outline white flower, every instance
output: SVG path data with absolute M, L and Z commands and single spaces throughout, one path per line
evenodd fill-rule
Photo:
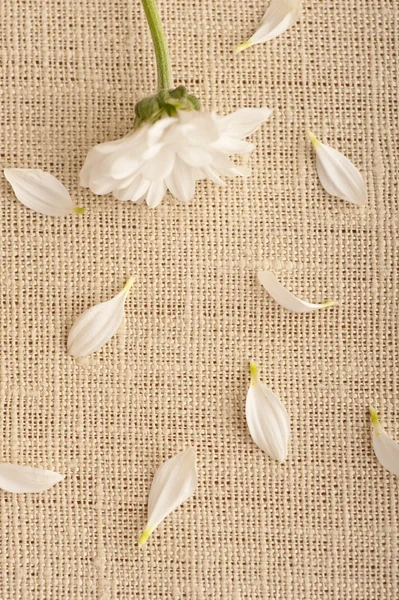
M 237 46 L 236 51 L 239 52 L 253 45 L 268 41 L 282 34 L 289 28 L 296 23 L 300 15 L 301 9 L 301 0 L 273 0 L 262 19 L 260 27 L 252 37 L 247 41 Z
M 194 197 L 196 181 L 208 178 L 220 185 L 225 185 L 219 176 L 247 175 L 249 171 L 244 167 L 235 166 L 226 155 L 247 153 L 253 150 L 253 145 L 243 140 L 254 132 L 265 121 L 269 118 L 271 111 L 266 108 L 242 109 L 223 117 L 208 113 L 192 111 L 177 111 L 177 117 L 164 116 L 153 124 L 144 123 L 139 128 L 120 140 L 100 144 L 89 151 L 80 175 L 82 186 L 89 187 L 95 194 L 106 194 L 112 191 L 116 199 L 138 203 L 145 199 L 150 208 L 159 205 L 168 189 L 177 198 L 183 201 L 190 201 Z
M 192 448 L 188 448 L 162 464 L 155 473 L 154 479 L 151 488 L 148 503 L 148 519 L 147 524 L 139 540 L 140 545 L 145 544 L 153 531 L 168 515 L 191 496 L 195 492 L 197 485 L 197 473 L 195 452 Z
M 288 449 L 288 442 L 290 433 L 289 422 L 289 418 L 286 410 L 280 399 L 258 379 L 258 373 L 256 364 L 252 362 L 250 365 L 251 375 L 251 383 L 248 391 L 246 403 L 246 417 L 251 436 L 257 445 L 272 458 L 282 463 L 286 460 Z
M 322 143 L 316 138 L 312 132 L 308 131 L 307 134 L 316 151 L 316 163 L 319 179 L 324 189 L 330 194 L 346 201 L 354 203 L 360 206 L 365 206 L 367 199 L 367 188 L 365 180 L 357 168 L 353 165 L 351 161 L 338 151 Z
M 298 298 L 283 286 L 277 279 L 274 274 L 269 271 L 260 271 L 258 274 L 258 278 L 260 282 L 267 291 L 274 299 L 278 304 L 291 311 L 298 313 L 304 313 L 311 312 L 315 310 L 325 308 L 336 305 L 336 301 L 328 301 L 321 304 L 312 304 Z
M 8 492 L 15 493 L 40 493 L 50 488 L 64 479 L 65 476 L 53 471 L 26 466 L 4 463 L 0 463 L 0 488 Z
M 383 467 L 395 475 L 399 476 L 399 444 L 392 439 L 385 431 L 381 424 L 380 424 L 377 412 L 372 406 L 370 409 L 370 414 L 373 426 L 373 431 L 372 435 L 374 451 L 377 458 Z
M 113 337 L 119 328 L 124 315 L 124 306 L 127 295 L 132 285 L 133 278 L 129 278 L 124 287 L 115 297 L 108 301 L 100 303 L 90 308 L 81 314 L 74 323 L 70 331 L 67 344 L 69 354 L 78 357 L 86 356 L 98 350 Z
M 65 216 L 71 213 L 84 213 L 85 209 L 74 206 L 69 193 L 62 183 L 51 174 L 38 169 L 9 168 L 4 170 L 4 175 L 11 185 L 17 197 L 24 205 L 33 210 L 42 214 L 52 216 Z

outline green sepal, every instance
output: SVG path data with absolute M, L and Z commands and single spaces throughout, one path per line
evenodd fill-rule
M 177 115 L 177 111 L 181 110 L 190 111 L 200 111 L 201 108 L 199 100 L 193 95 L 189 94 L 184 86 L 180 85 L 174 89 L 160 91 L 156 94 L 152 96 L 144 98 L 137 103 L 135 107 L 135 113 L 136 117 L 135 124 L 135 128 L 139 127 L 143 122 L 154 123 L 165 115 L 173 117 Z

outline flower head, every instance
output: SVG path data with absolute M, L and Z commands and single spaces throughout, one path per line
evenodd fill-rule
M 186 106 L 181 107 L 180 100 L 170 103 L 170 99 L 166 110 L 157 111 L 157 105 L 151 104 L 147 120 L 139 119 L 138 126 L 133 132 L 119 140 L 100 144 L 89 151 L 81 173 L 81 185 L 90 188 L 95 194 L 106 194 L 112 192 L 117 199 L 124 201 L 129 200 L 136 203 L 146 201 L 149 207 L 155 207 L 160 204 L 167 190 L 182 201 L 189 201 L 194 197 L 196 181 L 208 178 L 220 185 L 225 185 L 220 176 L 232 177 L 237 175 L 246 176 L 249 172 L 247 168 L 234 165 L 229 159 L 227 155 L 244 154 L 253 150 L 253 145 L 243 139 L 258 129 L 261 124 L 269 118 L 271 111 L 266 108 L 242 109 L 223 117 L 207 112 L 201 112 Z

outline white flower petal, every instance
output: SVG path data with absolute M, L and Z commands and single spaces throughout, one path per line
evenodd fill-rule
M 147 204 L 150 208 L 154 208 L 160 204 L 167 190 L 165 181 L 162 178 L 161 180 L 152 182 L 149 187 L 146 197 Z
M 375 452 L 377 458 L 383 467 L 395 475 L 399 476 L 399 443 L 395 442 L 385 431 L 380 422 L 376 411 L 374 408 L 370 408 L 370 413 L 373 425 L 373 431 L 372 435 L 374 452 Z
M 365 206 L 367 199 L 367 188 L 365 180 L 359 171 L 348 158 L 338 151 L 322 143 L 309 131 L 307 133 L 316 151 L 316 162 L 319 179 L 324 189 L 330 194 L 346 201 L 354 203 L 360 206 Z
M 183 160 L 186 164 L 192 167 L 204 167 L 212 163 L 212 153 L 207 151 L 200 147 L 192 147 L 188 146 L 177 152 L 179 157 L 179 158 Z
M 230 176 L 240 176 L 245 178 L 251 175 L 251 168 L 244 165 L 233 165 L 235 166 L 231 169 Z
M 237 154 L 245 154 L 250 153 L 254 149 L 254 145 L 246 141 L 231 137 L 227 135 L 222 135 L 217 142 L 213 144 L 214 148 L 228 155 Z
M 222 152 L 215 149 L 213 160 L 212 167 L 219 175 L 224 175 L 229 177 L 241 174 L 239 170 L 241 168 L 236 166 L 233 162 L 230 161 L 226 154 Z
M 192 448 L 188 448 L 162 464 L 155 473 L 154 479 L 151 488 L 148 503 L 148 518 L 146 527 L 140 538 L 139 543 L 141 545 L 145 544 L 151 534 L 158 525 L 174 510 L 184 502 L 195 492 L 197 485 L 197 473 L 195 452 Z
M 311 312 L 315 310 L 329 307 L 338 304 L 334 301 L 330 301 L 320 304 L 312 304 L 298 298 L 284 287 L 278 280 L 272 272 L 268 271 L 260 271 L 258 274 L 258 278 L 260 282 L 277 303 L 289 310 L 298 313 L 304 313 Z
M 135 177 L 131 183 L 125 188 L 121 188 L 115 191 L 114 190 L 114 195 L 118 200 L 124 201 L 129 200 L 136 203 L 144 196 L 145 196 L 151 183 L 150 181 L 146 180 L 140 175 L 135 175 Z
M 241 139 L 245 138 L 251 135 L 265 122 L 269 119 L 272 113 L 272 110 L 265 107 L 261 108 L 243 108 L 225 116 L 219 117 L 217 121 L 220 131 L 224 134 L 232 138 Z
M 67 344 L 69 354 L 78 357 L 86 356 L 98 350 L 114 336 L 120 326 L 124 313 L 124 306 L 127 295 L 132 285 L 133 279 L 129 278 L 124 287 L 115 297 L 108 301 L 96 305 L 90 308 L 81 314 L 74 323 L 70 331 Z
M 179 136 L 184 136 L 188 144 L 190 145 L 207 147 L 219 138 L 219 129 L 216 115 L 206 112 L 199 112 L 181 111 L 179 114 L 179 122 L 183 124 L 178 127 L 178 132 Z
M 52 175 L 39 169 L 8 168 L 10 169 L 4 169 L 4 175 L 11 185 L 18 200 L 26 206 L 31 209 L 42 214 L 50 216 L 65 216 L 73 212 L 83 213 L 85 209 L 75 207 L 68 191 L 63 184 Z
M 26 466 L 3 463 L 0 463 L 0 488 L 8 492 L 15 493 L 40 493 L 50 488 L 64 479 L 64 475 L 53 471 Z
M 91 191 L 97 195 L 105 195 L 111 192 L 118 187 L 115 184 L 115 179 L 109 176 L 104 176 L 97 179 L 92 179 L 90 182 L 90 187 Z
M 171 193 L 177 198 L 182 201 L 188 202 L 193 198 L 195 191 L 195 179 L 192 174 L 191 168 L 187 165 L 177 156 L 175 163 L 175 167 L 170 175 L 166 179 L 166 184 Z
M 174 117 L 164 117 L 159 120 L 153 124 L 149 126 L 145 125 L 146 129 L 147 143 L 150 148 L 153 145 L 158 143 L 172 126 L 178 122 L 178 119 Z M 140 131 L 141 127 L 140 128 L 138 131 Z
M 175 152 L 166 146 L 159 151 L 160 152 L 150 160 L 146 160 L 141 169 L 141 172 L 144 178 L 151 181 L 155 181 L 167 177 L 171 172 L 174 166 L 175 160 Z
M 272 458 L 282 463 L 286 460 L 288 449 L 288 442 L 290 434 L 289 417 L 287 412 L 282 402 L 272 391 L 259 381 L 257 374 L 257 368 L 255 363 L 251 363 L 251 384 L 247 394 L 246 407 L 246 418 L 251 435 L 256 444 L 266 453 Z
M 204 170 L 203 176 L 201 176 L 201 179 L 205 179 L 207 178 L 211 179 L 214 183 L 225 188 L 226 184 L 211 167 L 204 167 L 203 172 Z
M 253 45 L 265 42 L 277 37 L 283 33 L 289 28 L 296 23 L 300 15 L 301 9 L 301 0 L 273 0 L 262 19 L 260 27 L 252 37 L 247 41 L 237 46 L 236 51 L 239 52 Z
M 147 127 L 143 126 L 137 131 L 131 132 L 124 137 L 114 141 L 101 143 L 92 148 L 88 153 L 84 164 L 80 173 L 80 185 L 84 187 L 90 187 L 91 181 L 95 176 L 96 173 L 102 173 L 104 170 L 103 166 L 106 158 L 109 154 L 114 154 L 119 157 L 125 150 L 128 154 L 134 146 L 139 148 L 147 131 Z
M 125 181 L 127 177 L 131 181 L 131 176 L 137 172 L 143 163 L 137 152 L 130 152 L 119 156 L 118 158 L 112 155 L 103 162 L 103 170 L 107 173 L 107 177 L 117 180 Z

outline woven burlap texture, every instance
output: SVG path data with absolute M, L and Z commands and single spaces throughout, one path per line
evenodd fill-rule
M 201 98 L 204 106 L 223 114 L 243 106 L 273 107 L 273 117 L 253 137 L 256 148 L 247 161 L 253 172 L 251 178 L 231 180 L 225 189 L 203 181 L 190 205 L 168 196 L 157 210 L 96 196 L 79 187 L 78 172 L 91 145 L 121 137 L 131 129 L 136 101 L 155 90 L 155 67 L 150 37 L 139 0 L 3 0 L 0 4 L 1 50 L 1 167 L 40 167 L 60 178 L 87 213 L 58 219 L 33 213 L 18 202 L 6 180 L 1 177 L 1 357 L 0 368 L 2 440 L 0 460 L 53 469 L 66 474 L 65 481 L 41 495 L 12 495 L 0 491 L 0 600 L 216 599 L 231 600 L 393 600 L 399 597 L 398 552 L 399 480 L 381 468 L 372 452 L 368 408 L 371 401 L 380 411 L 388 431 L 399 440 L 398 375 L 399 344 L 398 303 L 398 4 L 393 0 L 308 0 L 298 24 L 276 40 L 235 55 L 234 46 L 252 35 L 268 4 L 243 0 L 160 0 L 160 11 L 172 52 L 175 79 Z M 244 417 L 250 358 L 257 361 L 262 379 L 282 398 L 290 414 L 292 431 L 288 461 L 282 466 L 269 459 L 251 440 Z M 136 540 L 146 522 L 146 503 L 153 475 L 159 464 L 190 444 L 196 449 L 200 480 L 196 495 L 167 518 L 143 549 Z M 115 295 L 130 273 L 136 277 L 121 330 L 100 352 L 79 361 L 66 355 L 66 338 L 72 322 L 85 308 Z M 304 132 L 309 128 L 323 141 L 344 152 L 366 176 L 370 196 L 363 209 L 329 197 L 318 183 L 313 150 Z M 256 280 L 256 271 L 268 267 L 294 292 L 310 301 L 338 300 L 340 306 L 308 315 L 295 315 L 276 305 Z

